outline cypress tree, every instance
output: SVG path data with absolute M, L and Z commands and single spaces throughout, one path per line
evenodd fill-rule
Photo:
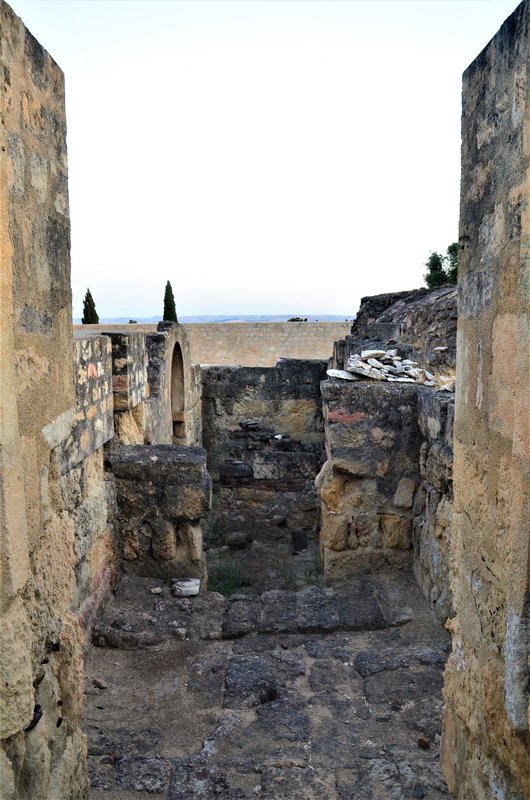
M 166 321 L 178 322 L 176 310 L 174 297 L 171 285 L 169 279 L 166 284 L 164 298 L 164 305 L 163 320 Z
M 99 324 L 99 317 L 96 310 L 95 305 L 93 298 L 89 289 L 88 288 L 83 302 L 83 311 L 82 324 Z

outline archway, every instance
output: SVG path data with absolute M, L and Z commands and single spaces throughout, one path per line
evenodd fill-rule
M 174 346 L 172 357 L 171 370 L 171 406 L 173 437 L 173 444 L 186 444 L 185 421 L 184 409 L 185 407 L 184 372 L 183 359 L 181 348 L 178 342 Z

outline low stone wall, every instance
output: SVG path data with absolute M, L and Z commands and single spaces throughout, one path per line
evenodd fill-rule
M 203 370 L 203 427 L 209 470 L 214 480 L 214 513 L 207 540 L 218 544 L 229 540 L 231 532 L 246 532 L 258 548 L 263 547 L 263 569 L 292 552 L 292 538 L 298 536 L 302 548 L 306 539 L 315 539 L 319 522 L 319 508 L 313 482 L 322 462 L 323 450 L 323 427 L 319 384 L 325 373 L 325 362 L 285 360 L 273 368 L 257 367 L 211 367 Z
M 334 341 L 343 337 L 350 332 L 351 321 L 340 322 L 230 323 L 186 323 L 184 327 L 189 338 L 192 362 L 207 365 L 274 366 L 280 358 L 308 360 L 313 359 L 327 360 L 331 355 Z
M 116 482 L 120 555 L 124 572 L 146 576 L 207 578 L 202 546 L 201 519 L 209 514 L 211 503 L 211 481 L 206 469 L 206 452 L 200 448 L 161 445 L 117 447 L 108 456 Z

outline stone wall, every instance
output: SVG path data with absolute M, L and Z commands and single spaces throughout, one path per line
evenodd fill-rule
M 452 609 L 449 582 L 449 556 L 452 510 L 452 425 L 454 402 L 451 394 L 415 385 L 386 385 L 379 382 L 352 383 L 339 380 L 328 380 L 322 383 L 327 460 L 316 481 L 321 503 L 321 522 L 320 543 L 325 576 L 329 581 L 345 579 L 392 565 L 412 567 L 424 595 L 441 621 L 445 622 Z
M 154 447 L 138 446 L 117 447 L 108 455 L 116 481 L 120 555 L 124 572 L 147 576 L 174 577 L 200 577 L 206 580 L 206 567 L 203 554 L 201 520 L 209 514 L 211 503 L 211 480 L 206 470 L 206 452 L 200 448 L 162 445 Z
M 331 355 L 334 341 L 345 336 L 349 332 L 351 321 L 335 322 L 235 323 L 188 323 L 184 326 L 190 342 L 192 363 L 219 365 L 268 366 L 272 367 L 282 358 L 307 360 L 312 359 L 327 360 Z
M 464 74 L 462 130 L 462 185 L 460 231 L 458 356 L 455 418 L 454 517 L 451 551 L 451 577 L 456 615 L 450 625 L 454 644 L 445 675 L 446 707 L 443 742 L 443 766 L 452 796 L 467 800 L 530 798 L 530 762 L 528 724 L 530 465 L 529 362 L 530 281 L 528 244 L 530 233 L 528 170 L 530 139 L 528 72 L 530 60 L 530 3 L 524 0 Z
M 1 421 L 0 488 L 0 796 L 8 800 L 18 797 L 47 800 L 52 796 L 74 800 L 88 796 L 85 768 L 86 744 L 79 725 L 83 700 L 82 652 L 83 634 L 76 608 L 76 525 L 62 495 L 60 478 L 50 451 L 64 442 L 77 415 L 73 375 L 67 173 L 63 73 L 4 2 L 0 3 L 0 57 L 3 86 L 0 101 L 0 170 L 0 305 L 0 415 Z
M 341 579 L 378 569 L 386 564 L 409 565 L 411 561 L 411 535 L 414 492 L 419 484 L 419 455 L 421 443 L 417 421 L 417 390 L 415 386 L 401 385 L 388 386 L 375 381 L 355 384 L 330 380 L 322 383 L 322 391 L 326 438 L 327 461 L 317 479 L 317 485 L 322 505 L 320 542 L 325 575 L 329 579 Z
M 411 344 L 415 351 L 428 352 L 439 346 L 446 346 L 451 350 L 454 359 L 456 344 L 457 310 L 457 287 L 448 285 L 433 289 L 421 288 L 413 291 L 379 295 L 362 298 L 359 310 L 352 325 L 351 334 L 357 338 L 386 341 L 390 339 Z
M 298 323 L 294 322 L 240 323 L 186 323 L 182 325 L 189 342 L 191 362 L 195 364 L 214 365 L 266 366 L 274 366 L 280 358 L 309 360 L 314 359 L 327 360 L 331 354 L 334 341 L 347 335 L 350 331 L 351 321 L 342 322 L 314 322 Z M 74 326 L 76 330 L 83 329 L 89 331 L 119 331 L 130 330 L 147 334 L 156 332 L 157 328 L 156 324 L 139 324 L 125 325 L 105 325 Z
M 149 398 L 145 404 L 145 418 L 143 422 L 144 443 L 152 444 L 200 445 L 202 440 L 201 419 L 200 369 L 192 366 L 188 340 L 182 325 L 163 322 L 159 324 L 157 332 L 146 336 L 146 344 L 147 378 L 149 386 Z
M 294 548 L 305 549 L 308 540 L 316 541 L 319 521 L 318 500 L 312 483 L 321 466 L 323 453 L 323 427 L 319 384 L 325 373 L 325 362 L 284 360 L 275 367 L 211 367 L 203 370 L 203 421 L 204 441 L 208 456 L 208 468 L 214 481 L 214 512 L 208 542 L 217 544 L 229 542 L 232 533 L 245 534 L 253 541 L 252 548 L 262 559 L 262 572 L 288 559 Z
M 422 438 L 419 463 L 420 473 L 420 486 L 414 497 L 412 537 L 414 574 L 419 585 L 441 622 L 445 622 L 452 612 L 452 602 L 449 578 L 453 499 L 453 433 L 454 397 L 444 392 L 420 390 L 418 394 L 418 422 Z

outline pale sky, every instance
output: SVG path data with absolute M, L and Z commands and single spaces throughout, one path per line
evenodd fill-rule
M 12 7 L 65 71 L 72 237 L 72 286 L 75 317 L 80 317 L 84 293 L 89 285 L 101 317 L 142 317 L 161 313 L 165 281 L 172 281 L 178 314 L 339 314 L 351 318 L 363 295 L 422 286 L 425 262 L 431 250 L 442 250 L 458 238 L 461 74 L 516 7 L 516 0 L 21 0 L 11 0 Z

